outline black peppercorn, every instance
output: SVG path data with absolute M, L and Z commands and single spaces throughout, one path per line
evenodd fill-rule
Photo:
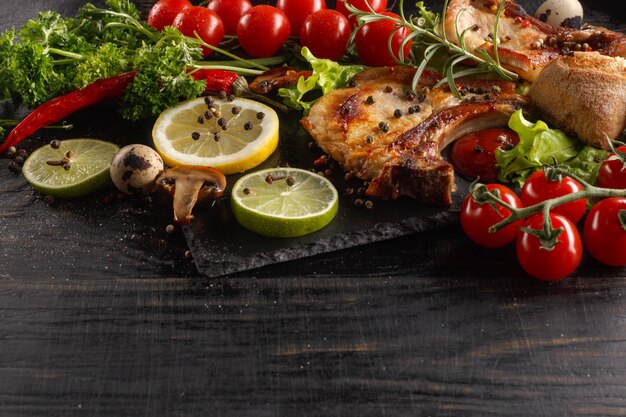
M 200 133 L 198 132 L 192 132 L 191 136 L 194 141 L 199 140 L 200 138 Z

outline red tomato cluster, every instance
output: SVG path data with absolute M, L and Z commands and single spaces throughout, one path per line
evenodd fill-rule
M 253 57 L 258 58 L 273 56 L 278 51 L 290 35 L 299 36 L 301 45 L 308 47 L 315 57 L 339 60 L 345 53 L 352 29 L 356 24 L 355 17 L 346 9 L 345 1 L 359 9 L 366 11 L 372 10 L 393 18 L 399 18 L 396 14 L 385 12 L 388 0 L 338 0 L 336 10 L 327 9 L 325 0 L 277 0 L 276 6 L 265 5 L 253 6 L 249 0 L 211 0 L 206 7 L 194 6 L 187 0 L 158 0 L 149 12 L 148 23 L 156 29 L 161 30 L 167 26 L 174 26 L 187 36 L 193 37 L 198 36 L 206 43 L 217 47 L 225 35 L 236 35 L 244 51 Z M 355 42 L 358 54 L 366 65 L 374 66 L 395 65 L 397 60 L 409 53 L 411 42 L 402 45 L 404 40 L 409 33 L 408 29 L 400 29 L 392 20 L 382 20 L 369 23 L 361 28 L 356 35 Z M 392 53 L 389 52 L 387 39 L 393 34 Z M 204 56 L 211 54 L 212 49 L 203 47 Z
M 560 232 L 552 236 L 553 245 L 545 246 L 546 238 L 543 234 L 545 224 L 543 214 L 536 214 L 526 219 L 518 221 L 494 233 L 488 232 L 491 227 L 507 218 L 511 213 L 509 209 L 495 202 L 478 202 L 474 196 L 470 194 L 465 199 L 461 209 L 461 224 L 467 236 L 476 243 L 489 248 L 503 247 L 516 240 L 516 254 L 522 268 L 530 275 L 541 280 L 549 281 L 562 279 L 574 272 L 581 262 L 583 250 L 583 241 L 589 253 L 600 262 L 612 266 L 626 266 L 626 198 L 607 198 L 594 205 L 585 220 L 582 240 L 575 225 L 583 218 L 587 204 L 586 199 L 582 198 L 553 208 L 550 213 L 550 220 L 553 229 Z M 518 197 L 510 188 L 499 184 L 487 184 L 487 189 L 498 194 L 500 199 L 515 209 L 532 206 L 548 200 L 571 194 L 583 190 L 583 186 L 577 181 L 569 177 L 551 181 L 542 170 L 532 174 L 527 180 Z M 615 176 L 611 177 L 609 183 L 617 188 L 626 189 L 626 182 L 617 182 L 623 171 L 618 166 L 611 166 Z M 615 160 L 609 158 L 603 164 L 601 170 L 609 171 L 606 165 L 615 165 Z M 622 161 L 616 160 L 622 166 Z

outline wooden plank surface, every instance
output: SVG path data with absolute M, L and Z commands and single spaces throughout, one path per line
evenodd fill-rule
M 572 278 L 552 285 L 528 279 L 516 264 L 513 248 L 491 251 L 480 249 L 463 237 L 456 225 L 435 231 L 219 279 L 197 277 L 189 260 L 184 258 L 185 243 L 181 235 L 167 236 L 161 226 L 167 223 L 167 210 L 158 206 L 150 211 L 126 201 L 105 207 L 97 197 L 85 205 L 69 201 L 49 207 L 0 161 L 0 416 L 354 416 L 626 416 L 626 270 L 603 267 L 588 258 Z M 29 7 L 14 8 L 0 3 L 1 28 L 23 21 L 36 10 L 55 8 L 71 12 L 80 1 L 24 1 Z M 77 116 L 91 120 L 92 113 Z

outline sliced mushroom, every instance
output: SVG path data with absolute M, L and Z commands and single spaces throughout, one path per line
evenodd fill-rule
M 308 78 L 313 73 L 308 70 L 300 70 L 286 66 L 285 66 L 272 69 L 262 74 L 252 81 L 249 86 L 252 91 L 261 94 L 266 94 L 281 88 L 296 84 L 300 77 Z
M 226 179 L 222 173 L 210 167 L 190 166 L 180 166 L 164 170 L 156 180 L 157 184 L 166 190 L 169 194 L 173 196 L 174 220 L 177 224 L 188 224 L 193 217 L 191 213 L 196 203 L 205 201 L 214 200 L 220 197 L 224 192 L 226 185 Z

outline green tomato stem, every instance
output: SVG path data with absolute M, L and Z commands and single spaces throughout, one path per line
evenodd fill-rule
M 543 212 L 545 217 L 549 217 L 550 210 L 555 207 L 581 199 L 615 197 L 626 197 L 626 190 L 622 189 L 609 189 L 596 187 L 585 183 L 583 190 L 552 199 L 546 200 L 535 205 L 519 209 L 511 207 L 495 196 L 487 197 L 490 199 L 504 206 L 511 211 L 511 215 L 502 221 L 492 226 L 489 230 L 492 234 L 509 225 L 538 213 Z M 564 175 L 572 176 L 571 174 L 564 172 Z

